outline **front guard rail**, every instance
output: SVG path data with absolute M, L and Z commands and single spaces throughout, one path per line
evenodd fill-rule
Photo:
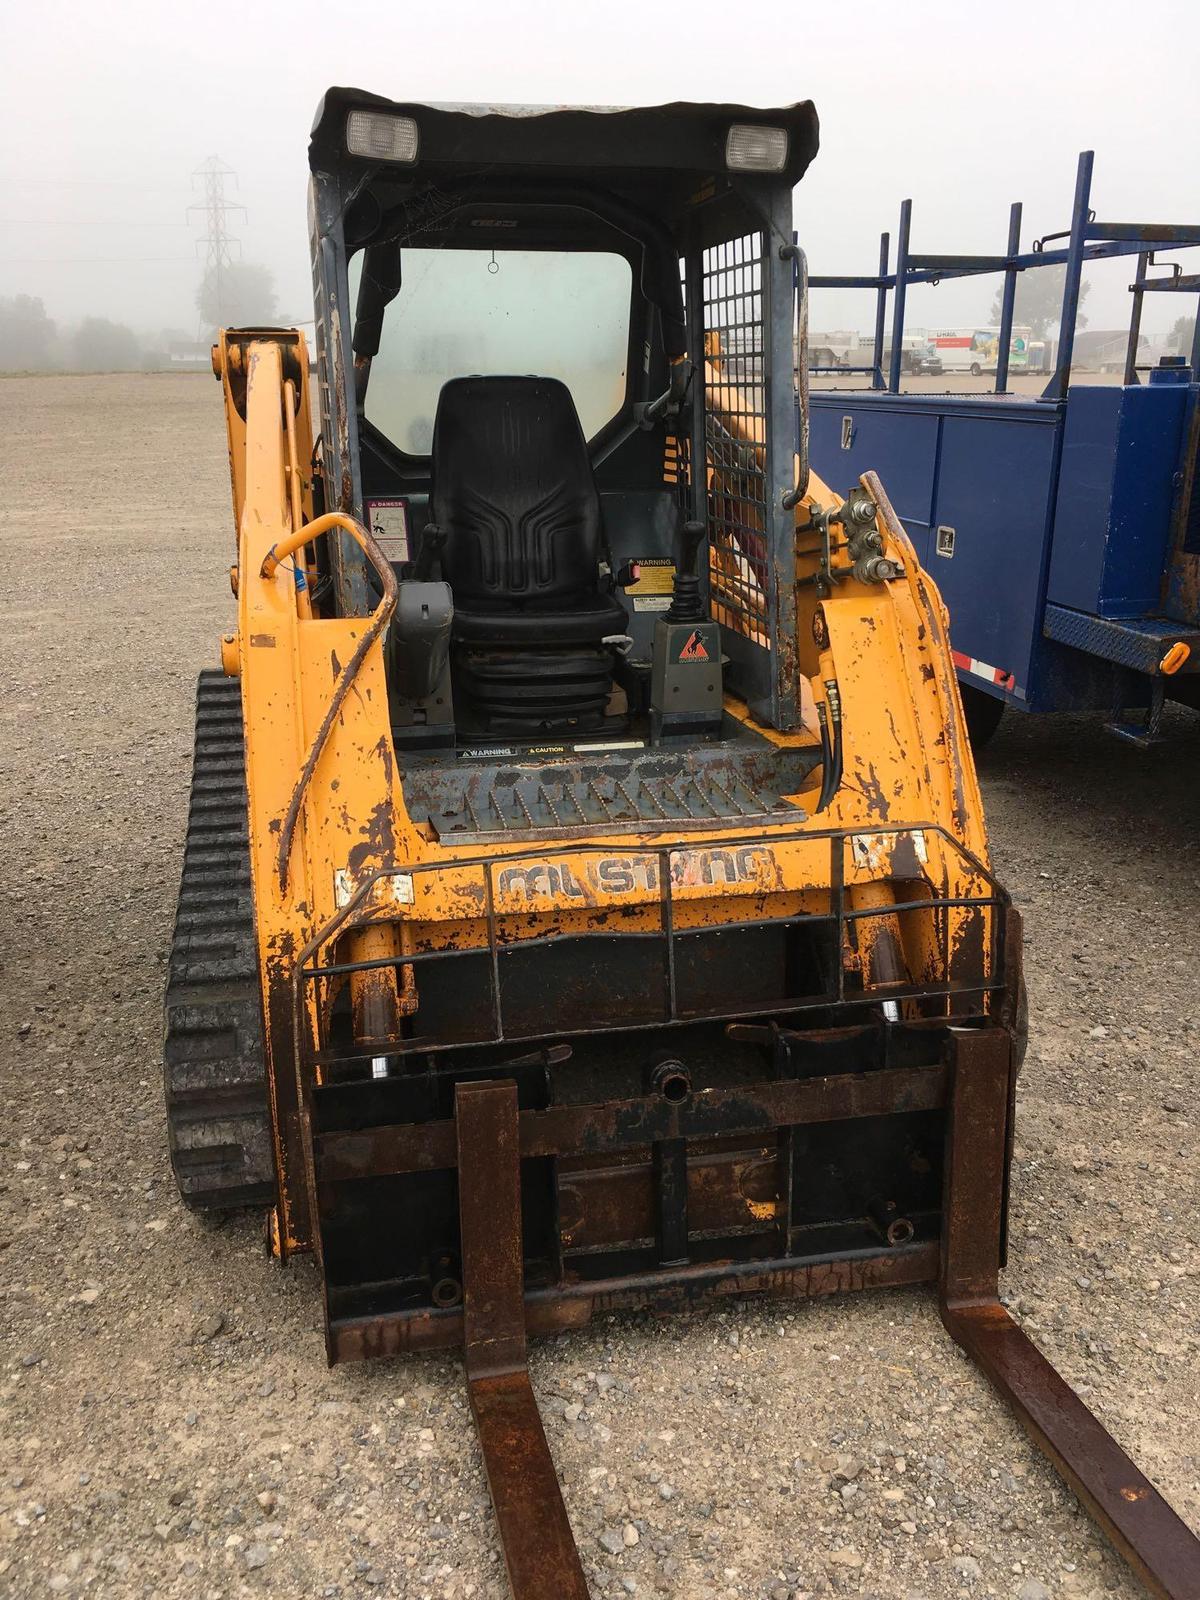
M 294 975 L 296 1070 L 304 1078 L 302 1041 L 309 1035 L 303 1024 L 305 989 L 361 972 L 487 955 L 489 1032 L 454 1039 L 415 1037 L 396 1041 L 387 1054 L 437 1053 L 461 1048 L 526 1042 L 550 1034 L 562 1038 L 773 1015 L 799 1015 L 807 1011 L 843 1011 L 885 1001 L 958 1001 L 1001 991 L 1007 986 L 1006 913 L 1012 903 L 990 869 L 942 825 L 924 822 L 868 828 L 809 829 L 775 827 L 745 834 L 636 846 L 627 854 L 656 863 L 657 900 L 640 902 L 658 908 L 658 925 L 649 929 L 588 931 L 511 940 L 503 938 L 497 906 L 496 874 L 532 861 L 542 864 L 578 857 L 602 858 L 614 854 L 612 844 L 537 846 L 516 853 L 407 864 L 372 872 L 300 953 Z M 535 943 L 540 947 L 584 939 L 635 941 L 661 946 L 661 1008 L 632 1022 L 593 1019 L 578 1027 L 515 1030 L 505 1021 L 503 955 Z M 726 851 L 822 842 L 830 846 L 827 882 L 798 885 L 776 891 L 829 889 L 829 910 L 680 927 L 675 915 L 678 896 L 673 864 L 678 857 L 706 850 Z M 680 941 L 701 935 L 767 928 L 824 929 L 835 952 L 830 986 L 816 993 L 759 999 L 748 1005 L 682 1006 L 676 952 Z M 341 934 L 369 924 L 378 883 L 448 871 L 480 873 L 486 944 L 412 952 L 364 961 L 322 961 L 318 958 Z M 862 909 L 847 904 L 846 855 L 856 839 L 914 838 L 936 843 L 984 888 L 980 894 L 943 894 L 927 868 L 919 875 L 930 895 Z M 861 921 L 922 913 L 936 920 L 942 978 L 933 982 L 873 984 L 849 992 L 840 955 L 850 928 Z M 953 911 L 986 913 L 989 924 L 977 973 L 951 978 L 951 917 Z M 326 1059 L 325 1040 L 318 1038 L 317 1059 Z M 358 1052 L 339 1051 L 338 1060 L 352 1060 Z

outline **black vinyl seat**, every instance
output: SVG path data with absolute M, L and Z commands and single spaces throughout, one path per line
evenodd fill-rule
M 490 725 L 531 728 L 591 727 L 600 723 L 611 688 L 614 655 L 601 641 L 626 632 L 627 616 L 621 603 L 599 585 L 603 535 L 600 503 L 575 406 L 566 385 L 547 377 L 472 377 L 451 380 L 441 389 L 433 433 L 430 518 L 440 533 L 442 574 L 453 591 L 455 664 L 460 689 Z

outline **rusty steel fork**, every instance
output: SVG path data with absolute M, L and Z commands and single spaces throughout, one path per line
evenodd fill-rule
M 1011 1039 L 1006 1029 L 954 1030 L 947 1132 L 940 1289 L 941 1316 L 948 1331 L 996 1384 L 1032 1436 L 1149 1589 L 1163 1600 L 1200 1600 L 1200 1543 L 1093 1414 L 1005 1311 L 998 1298 L 1011 1086 Z M 587 1600 L 587 1587 L 529 1378 L 524 1315 L 519 1126 L 516 1084 L 504 1081 L 461 1083 L 455 1088 L 466 1368 L 470 1397 L 514 1600 Z
M 1001 1305 L 998 1290 L 1005 1180 L 1006 1131 L 1010 1114 L 1010 1041 L 1004 1029 L 955 1030 L 948 1123 L 940 1302 L 943 1324 L 1012 1404 L 1024 1426 L 1151 1592 L 1165 1600 L 1200 1600 L 1200 1542 Z
M 510 1587 L 515 1600 L 588 1600 L 587 1586 L 529 1377 L 525 1332 L 519 1136 L 517 1087 L 513 1081 L 458 1083 L 455 1095 L 464 1316 L 465 1362 L 469 1395 L 502 1544 Z

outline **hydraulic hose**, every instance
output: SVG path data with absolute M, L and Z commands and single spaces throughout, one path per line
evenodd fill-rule
M 816 707 L 820 737 L 822 782 L 818 800 L 814 814 L 818 813 L 824 809 L 828 803 L 826 792 L 832 767 L 832 744 L 829 729 L 828 711 L 825 703 L 821 700 Z
M 844 752 L 840 693 L 836 680 L 831 680 L 825 685 L 830 707 L 831 729 L 834 774 L 831 784 L 829 800 L 832 801 L 840 789 L 843 776 L 843 760 Z
M 823 757 L 823 780 L 815 814 L 819 814 L 829 807 L 841 786 L 843 771 L 843 746 L 840 695 L 836 680 L 830 679 L 824 682 L 826 703 L 818 703 L 818 720 L 820 725 Z

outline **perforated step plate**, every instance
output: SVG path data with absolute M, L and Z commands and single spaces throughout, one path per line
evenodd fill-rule
M 417 766 L 404 777 L 405 801 L 414 820 L 428 823 L 439 839 L 469 842 L 503 836 L 511 838 L 578 837 L 630 831 L 630 827 L 683 831 L 744 823 L 756 827 L 774 822 L 794 824 L 804 819 L 805 811 L 786 797 L 799 791 L 819 756 L 810 750 L 783 750 L 757 745 L 750 747 L 696 747 L 683 751 L 640 750 L 581 758 L 577 749 L 553 760 L 543 760 L 534 752 L 502 752 L 504 760 L 491 760 L 486 749 L 460 754 L 453 765 Z

